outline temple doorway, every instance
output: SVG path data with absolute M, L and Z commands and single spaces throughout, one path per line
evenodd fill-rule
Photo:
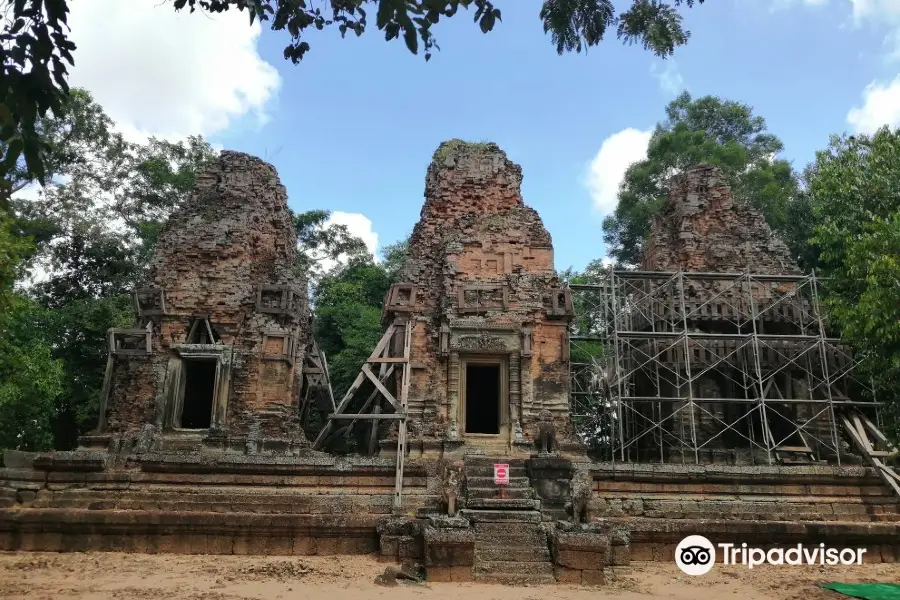
M 217 364 L 215 360 L 185 360 L 183 364 L 184 376 L 184 393 L 180 418 L 180 427 L 184 429 L 205 429 L 210 428 L 213 403 L 215 394 L 215 384 Z
M 504 424 L 503 414 L 505 390 L 504 361 L 499 358 L 474 358 L 464 360 L 461 395 L 462 400 L 464 430 L 465 434 L 499 435 Z

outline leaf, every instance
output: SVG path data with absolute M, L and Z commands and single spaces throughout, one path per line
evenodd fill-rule
M 409 51 L 413 54 L 417 54 L 418 46 L 418 38 L 417 31 L 411 27 L 404 30 L 404 40 Z

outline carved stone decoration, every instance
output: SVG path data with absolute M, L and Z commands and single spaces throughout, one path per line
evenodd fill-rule
M 456 517 L 457 503 L 460 493 L 461 466 L 457 463 L 445 462 L 442 475 L 441 488 L 442 508 L 449 517 Z
M 522 330 L 522 357 L 531 357 L 532 353 L 532 329 L 529 327 L 524 327 Z
M 537 424 L 537 433 L 536 437 L 539 445 L 541 454 L 548 454 L 552 452 L 556 449 L 556 428 L 553 419 L 552 413 L 548 410 L 544 409 L 539 413 L 539 420 Z
M 466 350 L 495 351 L 507 351 L 507 346 L 502 339 L 487 334 L 483 334 L 479 336 L 463 336 L 459 337 L 453 349 Z
M 449 353 L 450 341 L 450 326 L 445 322 L 441 324 L 440 331 L 440 355 L 445 356 Z
M 572 494 L 572 522 L 576 524 L 586 523 L 590 523 L 590 503 L 592 496 L 593 479 L 588 469 L 584 466 L 579 466 L 574 473 L 571 486 Z

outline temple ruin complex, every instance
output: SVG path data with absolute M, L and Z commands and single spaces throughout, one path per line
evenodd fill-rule
M 670 197 L 651 227 L 639 269 L 613 269 L 591 284 L 562 282 L 555 270 L 552 239 L 538 215 L 521 197 L 522 170 L 495 144 L 452 141 L 440 144 L 426 173 L 424 203 L 403 271 L 383 301 L 383 334 L 345 395 L 334 397 L 325 358 L 313 339 L 306 283 L 295 268 L 296 236 L 286 194 L 273 167 L 244 153 L 222 152 L 160 234 L 146 284 L 134 291 L 135 325 L 109 331 L 109 355 L 97 428 L 74 451 L 6 452 L 0 476 L 0 550 L 71 550 L 288 555 L 372 553 L 424 575 L 429 581 L 602 584 L 609 573 L 634 561 L 671 561 L 677 542 L 693 533 L 724 542 L 772 545 L 819 544 L 867 548 L 866 561 L 900 561 L 900 477 L 887 461 L 896 453 L 878 427 L 877 399 L 854 371 L 857 359 L 827 326 L 815 274 L 804 274 L 756 210 L 734 199 L 722 173 L 707 164 L 688 169 L 672 180 Z M 325 426 L 307 438 L 302 425 L 317 410 Z M 353 438 L 355 452 L 333 450 Z

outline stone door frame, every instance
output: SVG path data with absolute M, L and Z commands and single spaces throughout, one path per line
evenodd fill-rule
M 164 429 L 173 432 L 200 433 L 223 428 L 225 420 L 229 390 L 231 364 L 230 355 L 222 345 L 185 345 L 174 346 L 175 354 L 170 357 L 164 385 L 165 405 Z M 187 429 L 180 427 L 181 414 L 183 407 L 186 378 L 184 374 L 184 363 L 191 360 L 204 360 L 215 361 L 216 367 L 209 429 Z
M 509 437 L 510 431 L 510 410 L 509 373 L 510 357 L 509 353 L 460 353 L 459 358 L 459 399 L 457 413 L 460 434 L 464 437 L 473 438 L 491 438 L 495 439 Z M 466 432 L 466 407 L 467 403 L 466 382 L 466 372 L 468 364 L 495 365 L 499 366 L 500 388 L 498 403 L 499 417 L 498 430 L 497 434 L 471 433 Z

